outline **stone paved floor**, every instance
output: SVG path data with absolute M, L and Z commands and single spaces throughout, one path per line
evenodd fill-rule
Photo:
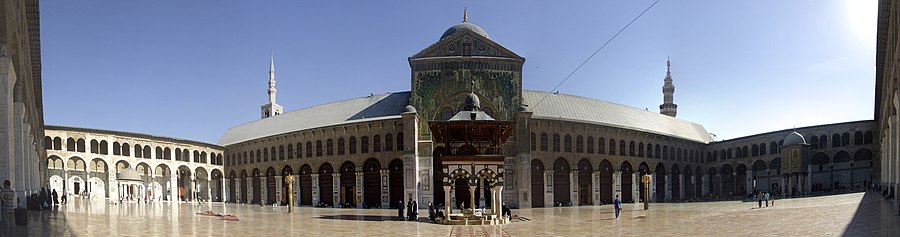
M 900 217 L 888 202 L 859 193 L 832 196 L 777 200 L 777 206 L 757 210 L 756 203 L 745 203 L 736 201 L 680 204 L 651 204 L 651 210 L 645 211 L 639 206 L 627 204 L 620 219 L 615 219 L 611 206 L 547 208 L 513 210 L 514 214 L 524 217 L 510 224 L 501 226 L 448 226 L 396 220 L 396 210 L 298 208 L 294 214 L 285 214 L 287 208 L 244 205 L 162 203 L 149 205 L 139 204 L 109 205 L 102 201 L 85 202 L 75 201 L 57 211 L 30 212 L 29 225 L 16 227 L 12 232 L 0 228 L 0 236 L 281 236 L 285 234 L 300 236 L 587 236 L 598 235 L 609 236 L 813 236 L 900 236 Z M 228 222 L 212 217 L 194 214 L 209 210 L 219 213 L 237 215 L 241 221 Z

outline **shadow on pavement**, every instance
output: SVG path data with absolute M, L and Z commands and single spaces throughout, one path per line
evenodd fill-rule
M 900 215 L 898 217 L 892 202 L 885 200 L 877 193 L 873 191 L 869 191 L 864 194 L 850 223 L 844 231 L 843 236 L 900 236 Z

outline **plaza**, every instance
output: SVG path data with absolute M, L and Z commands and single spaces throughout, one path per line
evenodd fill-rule
M 598 206 L 514 209 L 513 214 L 517 215 L 510 224 L 495 226 L 451 226 L 428 223 L 423 217 L 418 222 L 400 221 L 396 216 L 396 210 L 374 209 L 346 209 L 301 207 L 289 214 L 286 207 L 213 203 L 197 204 L 162 202 L 151 204 L 126 203 L 118 205 L 99 200 L 88 201 L 74 200 L 55 211 L 31 212 L 28 226 L 17 226 L 13 236 L 139 236 L 415 236 L 723 236 L 754 236 L 764 233 L 771 236 L 897 236 L 900 232 L 900 221 L 888 207 L 889 203 L 870 193 L 851 193 L 828 196 L 777 200 L 774 206 L 758 209 L 755 202 L 728 201 L 716 202 L 651 204 L 650 210 L 644 211 L 641 205 L 626 204 L 620 218 L 615 220 L 611 205 Z M 195 214 L 210 210 L 217 213 L 237 215 L 240 221 L 225 221 L 212 217 Z M 421 210 L 420 217 L 427 216 L 427 210 Z

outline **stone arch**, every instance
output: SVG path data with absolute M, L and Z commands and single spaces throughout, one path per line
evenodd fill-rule
M 811 163 L 811 164 L 816 165 L 826 165 L 830 163 L 831 161 L 827 154 L 826 154 L 823 152 L 817 152 L 813 157 Z
M 263 174 L 259 168 L 254 168 L 251 174 L 251 184 L 252 194 L 251 203 L 258 204 L 263 202 L 262 197 L 262 188 L 261 179 Z
M 399 158 L 391 160 L 388 166 L 389 172 L 388 179 L 389 177 L 389 188 L 390 204 L 392 208 L 399 208 L 398 204 L 403 201 L 404 191 L 404 184 L 403 161 Z M 437 180 L 433 180 L 433 182 L 437 182 Z
M 278 173 L 275 168 L 270 166 L 266 170 L 266 174 L 265 178 L 266 180 L 266 205 L 270 205 L 277 202 L 277 198 L 276 177 Z M 273 151 L 272 158 L 273 160 L 277 159 L 276 155 Z
M 634 170 L 630 162 L 626 161 L 623 161 L 620 166 L 621 175 L 620 179 L 621 184 L 621 188 L 622 202 L 634 202 L 633 193 L 634 178 L 633 175 Z
M 561 205 L 571 205 L 571 200 L 570 191 L 571 187 L 570 176 L 571 168 L 568 162 L 565 158 L 560 157 L 554 160 L 553 175 L 553 183 L 554 203 Z
M 210 182 L 211 180 L 210 189 L 210 194 L 212 195 L 209 200 L 217 202 L 223 202 L 223 189 L 222 191 L 223 174 L 220 169 L 214 168 L 210 173 Z
M 194 173 L 194 185 L 191 190 L 194 192 L 192 198 L 196 198 L 202 201 L 206 201 L 210 200 L 210 173 L 206 168 L 202 167 L 196 167 Z
M 735 181 L 736 187 L 734 193 L 735 191 L 735 195 L 744 194 L 746 194 L 747 186 L 747 171 L 748 169 L 746 165 L 742 163 L 741 163 L 736 166 L 735 174 L 736 172 Z
M 659 162 L 655 168 L 655 186 L 656 202 L 663 202 L 665 199 L 666 175 L 667 175 L 665 166 Z
M 544 171 L 545 171 L 543 163 L 538 159 L 532 159 L 531 164 L 531 193 L 532 207 L 544 207 Z
M 241 190 L 240 194 L 240 198 L 239 202 L 242 203 L 247 203 L 249 199 L 248 195 L 247 197 L 248 191 L 248 186 L 247 178 L 249 177 L 248 173 L 246 169 L 245 169 L 241 171 L 240 176 L 241 181 L 240 186 L 240 190 Z
M 380 162 L 374 158 L 368 158 L 363 164 L 363 208 L 377 207 L 381 207 L 381 170 L 382 170 Z
M 334 190 L 334 186 L 333 175 L 334 171 L 332 166 L 327 161 L 319 166 L 318 172 L 319 176 L 319 202 L 328 206 L 334 206 L 334 198 L 333 194 Z
M 578 163 L 577 167 L 578 173 L 577 181 L 578 187 L 578 205 L 593 205 L 593 177 L 593 168 L 590 162 L 587 158 L 582 158 Z
M 670 179 L 672 183 L 671 188 L 671 195 L 672 199 L 681 199 L 681 194 L 682 196 L 681 189 L 682 181 L 681 170 L 678 164 L 673 164 L 671 168 L 671 172 Z
M 841 150 L 836 153 L 835 154 L 833 159 L 834 163 L 838 163 L 849 162 L 851 161 L 851 157 L 847 151 Z
M 728 195 L 729 199 L 734 193 L 736 184 L 735 186 L 734 168 L 729 164 L 723 164 L 719 171 L 721 182 L 722 189 L 721 195 Z
M 299 175 L 300 188 L 299 192 L 300 200 L 300 205 L 306 205 L 308 206 L 313 205 L 312 194 L 313 181 L 311 176 L 313 172 L 311 166 L 307 164 L 303 164 L 298 171 Z
M 599 186 L 600 196 L 599 198 L 602 203 L 612 203 L 613 199 L 613 176 L 615 170 L 609 160 L 603 159 L 600 163 L 598 170 L 600 174 Z
M 346 161 L 341 164 L 340 170 L 340 203 L 347 206 L 355 206 L 359 201 L 356 197 L 356 190 L 361 187 L 356 186 L 356 165 L 350 161 Z
M 690 165 L 685 165 L 683 169 L 683 173 L 682 174 L 684 178 L 683 182 L 684 188 L 684 197 L 688 199 L 691 199 L 695 197 L 695 185 L 692 183 L 697 181 L 692 181 L 693 173 L 693 171 Z
M 871 160 L 873 159 L 873 155 L 872 151 L 866 148 L 862 148 L 857 150 L 854 152 L 854 161 L 860 161 Z
M 117 174 L 121 172 L 122 170 L 126 169 L 131 168 L 131 166 L 128 161 L 124 160 L 119 160 L 121 161 L 116 162 L 116 169 L 115 173 Z

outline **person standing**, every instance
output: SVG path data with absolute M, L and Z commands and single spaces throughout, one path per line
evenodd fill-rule
M 619 199 L 619 195 L 616 195 L 616 197 L 614 201 L 615 217 L 617 219 L 618 219 L 620 214 L 621 208 L 621 202 Z
M 413 204 L 411 197 L 407 203 L 406 207 L 407 211 L 406 216 L 407 216 L 407 220 L 412 220 L 412 210 L 413 212 L 412 206 L 412 202 Z
M 403 219 L 403 203 L 401 199 L 399 202 L 398 200 L 398 217 L 402 219 Z
M 758 208 L 761 208 L 762 206 L 763 193 L 761 192 L 759 192 L 757 196 L 758 204 Z
M 58 200 L 58 194 L 54 188 L 51 193 L 52 202 L 54 206 L 58 205 L 59 201 Z
M 415 221 L 418 219 L 418 206 L 417 201 L 413 201 L 412 204 L 412 213 L 411 218 L 414 222 Z
M 766 207 L 769 207 L 769 202 L 770 194 L 767 192 L 766 192 L 763 197 L 763 199 L 764 199 L 766 203 Z
M 435 220 L 435 216 L 434 207 L 432 203 L 429 203 L 428 208 L 429 217 L 429 221 L 434 222 Z
M 16 207 L 16 199 L 14 190 L 11 188 L 11 184 L 9 180 L 5 180 L 3 183 L 3 189 L 0 193 L 0 211 L 2 211 L 2 215 L 4 223 L 7 228 L 12 228 L 14 224 L 14 210 Z

